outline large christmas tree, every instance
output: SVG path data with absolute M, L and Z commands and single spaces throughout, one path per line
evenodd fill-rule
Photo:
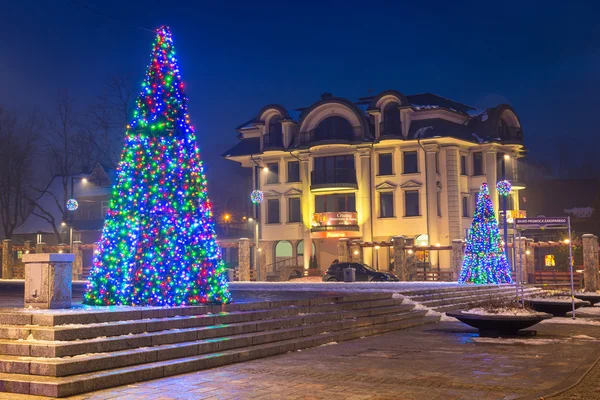
M 487 184 L 483 183 L 480 188 L 477 203 L 466 246 L 459 283 L 489 284 L 512 283 L 511 271 L 503 247 Z
M 171 34 L 168 28 L 162 27 L 157 30 L 150 64 L 137 101 L 132 123 L 127 127 L 125 144 L 118 170 L 118 180 L 113 190 L 102 236 L 90 275 L 84 303 L 91 305 L 189 305 L 205 303 L 228 303 L 231 299 L 227 287 L 224 264 L 217 244 L 210 203 L 207 197 L 206 181 L 194 132 L 187 113 L 187 99 L 184 93 Z

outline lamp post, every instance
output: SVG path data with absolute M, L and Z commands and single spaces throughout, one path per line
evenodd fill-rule
M 66 204 L 66 208 L 68 212 L 67 217 L 67 222 L 63 221 L 62 225 L 68 224 L 69 228 L 69 250 L 72 254 L 73 250 L 73 213 L 78 209 L 79 205 L 77 201 L 74 197 L 74 182 L 76 179 L 81 181 L 83 184 L 87 183 L 87 178 L 83 177 L 83 178 L 71 176 L 70 179 L 70 197 Z
M 509 257 L 508 246 L 508 231 L 507 204 L 507 200 L 508 194 L 503 196 L 502 197 L 502 205 L 504 217 L 504 221 L 503 232 L 505 246 L 504 250 L 508 261 Z M 501 169 L 502 177 L 502 181 L 506 181 L 506 161 L 510 159 L 510 155 L 504 154 L 502 158 Z

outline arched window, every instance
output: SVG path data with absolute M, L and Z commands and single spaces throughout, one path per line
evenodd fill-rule
M 383 114 L 383 129 L 381 133 L 383 137 L 383 135 L 401 135 L 401 125 L 400 112 L 399 105 L 394 102 L 387 104 L 384 109 Z
M 298 256 L 300 256 L 304 255 L 304 240 L 302 240 L 298 242 L 297 247 L 297 252 Z M 315 255 L 316 249 L 316 248 L 313 242 L 311 240 L 312 246 L 312 255 Z
M 292 245 L 289 241 L 283 240 L 285 241 L 280 241 L 276 243 L 275 250 L 275 255 L 276 261 L 278 261 L 285 258 L 289 258 L 293 256 L 293 249 Z
M 268 131 L 264 139 L 264 147 L 283 147 L 283 137 L 281 117 L 279 115 L 275 115 L 269 120 Z
M 337 139 L 353 141 L 353 128 L 349 121 L 342 117 L 338 116 L 332 116 L 321 121 L 314 131 L 314 135 L 313 140 L 317 141 L 322 140 L 333 140 Z

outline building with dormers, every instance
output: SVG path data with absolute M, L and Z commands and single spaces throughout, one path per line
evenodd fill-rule
M 499 204 L 495 183 L 502 178 L 502 170 L 515 189 L 508 199 L 507 210 L 519 211 L 518 190 L 525 186 L 518 184 L 517 161 L 524 153 L 522 128 L 516 113 L 508 104 L 481 110 L 432 94 L 405 95 L 391 89 L 375 96 L 362 98 L 355 102 L 326 93 L 310 107 L 291 110 L 276 104 L 264 106 L 254 118 L 238 127 L 240 141 L 222 156 L 254 170 L 254 185 L 265 194 L 259 213 L 260 238 L 267 264 L 273 269 L 277 262 L 291 259 L 308 270 L 313 253 L 322 272 L 336 258 L 338 238 L 349 238 L 368 242 L 389 241 L 393 236 L 403 235 L 414 245 L 446 246 L 456 239 L 463 239 L 471 222 L 478 190 L 482 182 L 488 182 L 496 212 Z M 380 248 L 364 248 L 363 261 L 378 269 L 387 271 L 393 256 L 388 248 Z M 449 268 L 450 256 L 441 252 L 424 252 L 419 260 L 434 268 Z

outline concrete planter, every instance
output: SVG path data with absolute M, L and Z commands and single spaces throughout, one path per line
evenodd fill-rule
M 575 298 L 581 300 L 589 302 L 592 306 L 596 304 L 596 303 L 600 303 L 600 293 L 575 293 Z
M 571 300 L 563 300 L 548 298 L 549 299 L 543 298 L 538 299 L 534 298 L 530 298 L 525 300 L 528 305 L 535 310 L 540 312 L 549 313 L 556 317 L 565 317 L 567 312 L 572 311 L 572 304 Z M 577 299 L 575 302 L 575 309 L 585 306 L 589 306 L 592 304 L 588 301 L 585 301 Z
M 479 330 L 479 336 L 484 337 L 518 336 L 520 330 L 530 327 L 546 319 L 552 318 L 552 314 L 512 315 L 487 315 L 469 314 L 462 311 L 447 313 L 447 315 L 455 318 L 462 322 Z

